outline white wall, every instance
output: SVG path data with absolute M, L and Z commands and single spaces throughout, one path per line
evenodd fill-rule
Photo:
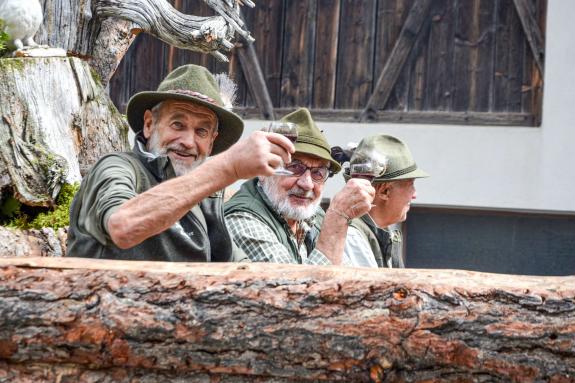
M 575 44 L 572 39 L 575 34 L 575 23 L 571 20 L 575 10 L 575 1 L 555 1 L 548 2 L 547 32 L 544 86 L 543 122 L 540 128 L 502 127 L 489 127 L 441 125 L 318 123 L 332 145 L 344 145 L 350 141 L 359 141 L 363 136 L 379 133 L 395 135 L 407 142 L 419 166 L 433 176 L 417 181 L 418 197 L 416 203 L 420 205 L 556 212 L 575 214 L 575 97 Z M 326 196 L 333 195 L 343 184 L 342 178 L 338 176 L 327 182 Z M 263 126 L 264 121 L 247 121 L 246 134 Z

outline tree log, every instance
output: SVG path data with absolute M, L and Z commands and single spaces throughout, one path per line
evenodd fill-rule
M 0 160 L 11 181 L 9 186 L 13 188 L 14 194 L 23 204 L 35 206 L 48 206 L 52 205 L 62 183 L 79 181 L 83 172 L 88 168 L 104 153 L 127 149 L 127 124 L 112 102 L 86 62 L 77 58 L 24 58 L 24 59 L 0 59 L 0 111 Z
M 0 258 L 0 380 L 104 382 L 193 381 L 323 381 L 384 382 L 407 381 L 446 382 L 497 381 L 532 382 L 569 382 L 575 379 L 575 277 L 529 277 L 446 270 L 376 269 L 258 264 L 210 264 L 126 262 L 65 258 Z

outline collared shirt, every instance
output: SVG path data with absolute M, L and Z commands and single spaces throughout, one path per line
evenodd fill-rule
M 298 254 L 294 256 L 290 250 L 283 244 L 279 240 L 273 230 L 256 216 L 244 211 L 238 211 L 226 215 L 225 219 L 228 230 L 235 243 L 243 250 L 252 261 L 258 262 L 284 263 L 318 265 L 331 265 L 330 260 L 319 250 L 314 248 L 309 254 L 303 240 L 298 243 L 297 238 L 291 230 L 285 219 L 281 218 L 281 222 L 288 235 L 289 240 L 293 242 L 298 250 Z M 304 221 L 300 221 L 299 224 L 302 231 L 301 238 L 305 238 L 306 234 L 312 228 Z M 269 200 L 263 195 L 265 203 L 271 206 Z
M 343 260 L 344 264 L 356 267 L 366 267 L 377 268 L 378 266 L 373 253 L 368 242 L 362 233 L 357 228 L 350 226 L 348 230 L 345 243 Z
M 377 268 L 378 266 L 375 257 L 367 239 L 365 237 L 360 230 L 352 226 L 351 225 L 348 229 L 344 250 L 344 254 L 343 258 L 344 264 L 348 264 L 355 267 L 368 267 Z M 373 222 L 370 216 L 367 217 Z

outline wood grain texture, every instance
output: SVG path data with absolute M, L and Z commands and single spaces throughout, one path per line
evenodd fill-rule
M 319 108 L 332 109 L 335 105 L 336 82 L 337 60 L 338 35 L 340 15 L 340 6 L 341 0 L 318 0 L 317 23 L 315 62 L 314 63 L 313 96 L 313 108 Z
M 282 92 L 281 107 L 310 106 L 313 92 L 313 70 L 316 35 L 316 24 L 317 0 L 303 1 L 287 1 L 285 11 L 284 34 L 282 62 L 282 77 L 281 88 Z
M 52 206 L 60 186 L 64 182 L 72 183 L 80 180 L 82 175 L 102 154 L 127 148 L 127 124 L 109 99 L 105 90 L 86 62 L 77 58 L 24 58 L 24 59 L 0 59 L 0 157 L 8 172 L 15 197 L 25 204 L 33 206 Z
M 40 372 L 82 382 L 105 381 L 135 382 L 147 375 L 159 380 L 206 377 L 234 381 L 324 381 L 387 382 L 404 381 L 449 382 L 494 381 L 529 382 L 572 382 L 575 372 L 575 277 L 529 277 L 446 270 L 382 270 L 259 264 L 199 264 L 109 261 L 67 258 L 0 259 L 0 375 L 9 380 Z
M 413 5 L 391 54 L 378 78 L 377 82 L 371 95 L 365 107 L 362 112 L 362 120 L 370 119 L 376 110 L 385 108 L 387 102 L 408 57 L 429 14 L 431 4 L 431 0 L 416 0 Z
M 341 0 L 341 11 L 337 63 L 337 78 L 335 107 L 339 109 L 360 109 L 365 105 L 373 89 L 374 75 L 373 69 L 374 65 L 375 35 L 376 26 L 377 2 L 369 0 Z

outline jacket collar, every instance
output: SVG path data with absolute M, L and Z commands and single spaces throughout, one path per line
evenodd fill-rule
M 168 155 L 163 155 L 157 156 L 147 151 L 146 146 L 147 141 L 144 136 L 141 130 L 136 136 L 133 148 L 133 152 L 136 153 L 142 163 L 156 178 L 159 182 L 175 177 L 175 173 Z

